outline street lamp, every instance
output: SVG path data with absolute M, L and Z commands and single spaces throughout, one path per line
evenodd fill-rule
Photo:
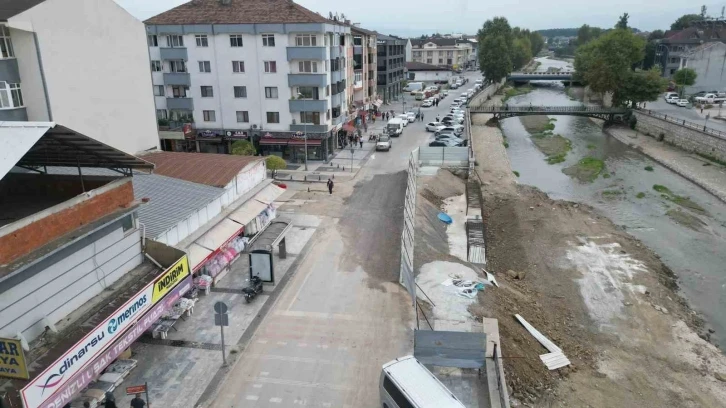
M 303 134 L 304 142 L 304 167 L 305 171 L 308 171 L 308 157 L 307 136 L 307 121 L 306 119 L 304 124 L 303 122 L 304 128 Z M 305 106 L 304 99 L 302 103 L 303 112 L 301 112 L 301 120 L 303 115 L 302 113 L 305 112 L 304 108 Z M 297 94 L 300 99 L 304 96 L 302 94 L 298 92 Z

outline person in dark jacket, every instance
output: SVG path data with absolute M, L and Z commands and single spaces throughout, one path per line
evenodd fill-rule
M 332 181 L 329 177 L 327 181 L 327 185 L 329 192 L 329 194 L 332 194 L 333 189 L 334 185 L 333 181 Z
M 114 395 L 110 392 L 106 392 L 105 395 L 105 399 L 104 408 L 117 408 Z
M 131 400 L 130 405 L 131 408 L 143 408 L 146 406 L 146 402 L 140 397 L 140 394 L 136 394 L 134 399 Z

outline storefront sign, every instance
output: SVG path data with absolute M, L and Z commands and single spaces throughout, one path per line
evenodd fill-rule
M 45 402 L 68 382 L 70 378 L 85 368 L 93 358 L 101 353 L 115 340 L 119 337 L 152 307 L 155 287 L 155 282 L 152 282 L 130 299 L 87 335 L 24 387 L 21 392 L 25 408 L 36 408 Z M 168 268 L 160 278 L 167 274 Z
M 213 131 L 209 130 L 205 130 L 203 131 L 198 133 L 198 137 L 216 137 L 217 135 L 217 133 Z
M 192 277 L 187 275 L 187 278 L 174 288 L 162 301 L 157 304 L 145 315 L 126 333 L 122 336 L 109 348 L 81 371 L 77 373 L 63 385 L 58 387 L 54 394 L 42 403 L 34 405 L 30 405 L 26 402 L 25 408 L 61 408 L 69 402 L 91 382 L 98 378 L 106 367 L 110 364 L 163 315 L 170 309 L 182 295 L 192 288 Z
M 126 393 L 127 395 L 131 395 L 138 394 L 146 392 L 146 385 L 138 385 L 134 386 L 126 387 Z
M 154 286 L 152 298 L 152 303 L 155 304 L 188 276 L 190 275 L 189 263 L 187 255 L 185 255 L 173 265 L 160 277 L 154 282 Z
M 193 124 L 187 123 L 183 125 L 182 130 L 183 134 L 185 139 L 191 139 L 193 138 L 193 134 L 192 125 Z
M 231 139 L 246 139 L 249 137 L 248 136 L 247 132 L 239 131 L 226 131 L 225 136 L 226 134 L 226 138 Z
M 28 379 L 29 377 L 25 358 L 20 340 L 0 338 L 0 377 L 14 378 L 19 379 Z

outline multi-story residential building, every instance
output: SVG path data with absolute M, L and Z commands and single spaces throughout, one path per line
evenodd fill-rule
M 377 33 L 362 28 L 358 26 L 353 26 L 351 30 L 353 37 L 353 60 L 354 64 L 353 97 L 353 103 L 358 108 L 366 110 L 372 109 L 373 105 L 381 106 L 377 96 Z
M 683 30 L 666 32 L 664 38 L 660 40 L 656 50 L 655 59 L 655 63 L 661 66 L 663 77 L 670 78 L 681 67 L 681 58 L 687 55 L 694 49 L 705 43 L 714 42 L 726 42 L 726 27 L 721 23 L 714 25 L 706 25 L 696 24 Z
M 690 94 L 703 91 L 707 92 L 715 90 L 722 91 L 726 88 L 726 44 L 722 42 L 709 42 L 692 49 L 687 53 L 681 56 L 681 63 L 680 68 L 690 68 L 694 70 L 697 75 L 695 83 L 691 86 L 687 87 L 686 92 Z
M 470 41 L 465 39 L 447 38 L 430 38 L 426 39 L 415 39 L 411 40 L 412 53 L 411 51 L 412 61 L 425 63 L 430 65 L 443 66 L 456 69 L 468 66 L 471 62 L 470 56 L 474 52 L 475 44 Z
M 405 62 L 405 48 L 406 40 L 396 37 L 377 34 L 377 94 L 387 103 L 398 98 L 402 91 L 404 78 Z
M 184 128 L 184 140 L 162 140 L 162 148 L 169 150 L 181 150 L 187 148 L 201 152 L 229 153 L 231 141 L 239 139 L 251 140 L 263 154 L 275 154 L 293 162 L 304 162 L 306 143 L 308 159 L 326 160 L 334 148 L 334 133 L 347 118 L 348 105 L 346 72 L 350 33 L 350 28 L 339 22 L 327 19 L 289 0 L 196 0 L 169 10 L 146 21 L 157 117 L 173 122 L 194 122 Z
M 112 0 L 39 0 L 19 1 L 4 1 L 0 9 L 0 121 L 52 121 L 63 124 L 85 134 L 91 134 L 103 143 L 129 153 L 158 148 L 157 124 L 153 112 L 154 103 L 149 72 L 149 57 L 145 48 L 146 38 L 143 24 L 128 13 Z

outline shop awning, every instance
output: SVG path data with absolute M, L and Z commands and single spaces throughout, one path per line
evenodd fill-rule
M 239 234 L 240 231 L 244 228 L 244 224 L 238 223 L 232 220 L 225 218 L 204 235 L 195 241 L 196 244 L 211 250 L 215 250 L 225 245 L 230 239 Z
M 257 194 L 255 195 L 254 200 L 258 201 L 264 204 L 270 204 L 273 202 L 281 195 L 285 192 L 285 189 L 281 188 L 274 184 L 270 184 L 263 189 Z
M 192 243 L 186 250 L 188 254 L 189 264 L 193 271 L 196 267 L 203 263 L 203 262 L 214 252 L 195 243 Z
M 379 99 L 377 100 L 376 100 L 372 102 L 374 106 L 375 105 L 378 109 L 382 105 L 383 101 Z
M 260 213 L 266 209 L 267 205 L 261 202 L 251 199 L 241 206 L 227 217 L 243 225 L 247 224 L 257 217 Z
M 305 140 L 303 139 L 290 139 L 288 144 L 291 145 L 295 145 L 304 146 L 305 144 Z M 321 144 L 321 140 L 319 139 L 308 139 L 307 141 L 307 145 L 310 146 L 320 146 Z
M 290 139 L 285 139 L 267 138 L 263 138 L 259 140 L 260 145 L 287 145 L 289 140 Z

